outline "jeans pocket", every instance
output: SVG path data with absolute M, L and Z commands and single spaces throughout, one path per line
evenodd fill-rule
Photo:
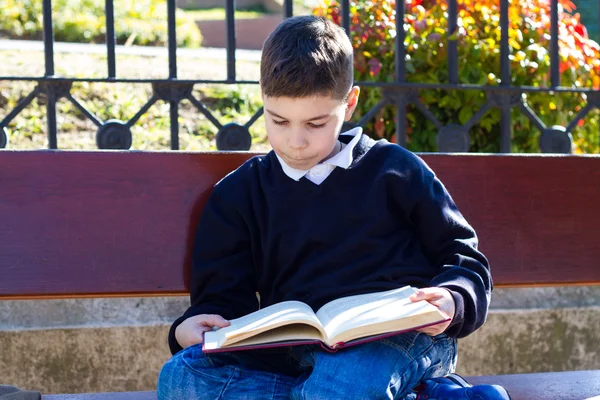
M 440 361 L 438 376 L 439 374 L 444 375 L 455 371 L 457 355 L 457 340 L 443 333 L 442 334 L 432 337 L 433 344 L 432 349 L 432 357 Z
M 435 341 L 443 340 L 447 340 L 451 338 L 445 333 L 440 333 L 440 334 L 431 337 Z
M 218 380 L 227 381 L 231 375 L 231 371 L 226 371 L 214 365 L 212 358 L 203 353 L 201 344 L 200 344 L 187 347 L 181 355 L 182 363 L 191 371 L 196 374 L 201 376 L 213 378 Z
M 387 345 L 403 351 L 411 356 L 426 353 L 432 347 L 438 344 L 439 341 L 449 340 L 449 338 L 446 334 L 441 334 L 434 337 L 430 336 L 425 333 L 415 331 L 411 331 L 383 339 L 382 342 Z
M 203 343 L 199 343 L 189 346 L 182 351 L 187 354 L 188 357 L 202 357 L 204 354 L 202 350 L 202 347 Z
M 415 345 L 419 345 L 419 342 L 422 342 L 420 336 L 427 335 L 416 331 L 412 331 L 403 333 L 383 339 L 380 342 L 385 345 L 410 354 L 412 349 Z

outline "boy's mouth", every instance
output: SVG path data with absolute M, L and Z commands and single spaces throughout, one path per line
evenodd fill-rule
M 314 166 L 312 161 L 310 160 L 312 159 L 300 159 L 288 158 L 284 158 L 285 161 L 290 167 L 301 170 L 308 170 Z
M 314 159 L 314 156 L 306 157 L 295 157 L 284 154 L 283 157 L 286 161 L 287 160 L 298 163 L 303 163 L 312 162 L 310 161 Z

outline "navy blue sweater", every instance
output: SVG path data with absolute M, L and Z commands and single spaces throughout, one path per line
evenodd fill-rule
M 261 307 L 288 300 L 300 300 L 317 309 L 329 301 L 344 296 L 387 290 L 406 285 L 417 287 L 439 286 L 450 290 L 456 305 L 456 313 L 446 333 L 454 337 L 466 336 L 482 325 L 486 318 L 492 285 L 488 261 L 478 249 L 476 234 L 461 215 L 447 191 L 431 170 L 419 157 L 397 145 L 381 140 L 376 142 L 363 135 L 353 151 L 354 160 L 348 169 L 336 168 L 322 184 L 316 185 L 305 178 L 296 181 L 286 176 L 273 152 L 253 158 L 223 179 L 214 187 L 201 216 L 194 243 L 191 282 L 191 307 L 171 326 L 168 343 L 173 354 L 182 349 L 174 337 L 175 328 L 188 317 L 200 314 L 218 314 L 227 319 L 236 318 L 259 309 L 256 292 L 260 293 Z M 340 140 L 349 141 L 353 137 L 341 135 Z

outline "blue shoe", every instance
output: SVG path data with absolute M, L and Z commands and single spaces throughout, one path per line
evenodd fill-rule
M 422 382 L 417 388 L 418 393 L 417 400 L 509 400 L 511 399 L 506 389 L 498 385 L 478 385 L 472 386 L 457 374 L 450 374 L 444 377 L 428 379 Z

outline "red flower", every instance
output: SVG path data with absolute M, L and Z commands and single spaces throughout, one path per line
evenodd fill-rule
M 382 63 L 378 60 L 374 58 L 373 58 L 368 61 L 369 66 L 369 70 L 370 74 L 372 77 L 376 77 L 379 73 L 381 69 L 382 65 Z

